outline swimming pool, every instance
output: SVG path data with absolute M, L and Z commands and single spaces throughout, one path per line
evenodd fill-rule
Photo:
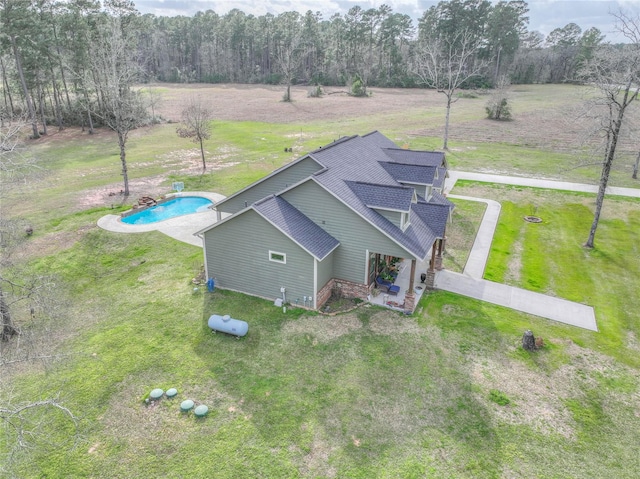
M 185 196 L 183 197 L 177 197 L 147 209 L 121 218 L 122 223 L 142 225 L 153 223 L 180 216 L 197 212 L 205 211 L 214 203 L 207 198 L 194 196 Z

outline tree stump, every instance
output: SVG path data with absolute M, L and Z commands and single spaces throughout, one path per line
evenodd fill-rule
M 531 351 L 531 352 L 536 350 L 535 338 L 533 333 L 531 330 L 527 330 L 523 335 L 522 340 L 522 344 L 524 350 Z

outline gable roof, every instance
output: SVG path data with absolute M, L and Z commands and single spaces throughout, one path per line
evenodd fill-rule
M 414 189 L 406 186 L 382 185 L 367 183 L 348 181 L 346 182 L 359 199 L 369 208 L 392 210 L 407 212 L 409 211 L 414 194 Z
M 317 160 L 308 154 L 290 162 L 275 170 L 251 184 L 245 187 L 225 198 L 217 202 L 215 206 L 215 210 L 220 205 L 224 204 L 227 201 L 238 196 L 257 185 L 262 183 L 275 176 L 281 172 L 291 167 L 308 159 L 310 159 L 317 163 Z M 318 168 L 321 170 L 324 166 L 318 163 Z
M 381 164 L 389 162 L 388 150 L 380 147 L 382 134 L 376 133 L 371 136 L 353 136 L 331 144 L 312 153 L 312 157 L 327 168 L 313 175 L 314 179 L 369 222 L 412 254 L 421 259 L 425 258 L 438 235 L 433 231 L 422 217 L 412 218 L 410 224 L 404 231 L 370 207 L 364 199 L 349 186 L 354 183 L 364 183 L 375 184 L 379 187 L 400 187 L 398 181 Z M 419 166 L 418 155 L 414 159 L 415 166 Z M 401 152 L 408 150 L 394 149 Z M 438 154 L 441 161 L 442 156 Z
M 433 233 L 439 238 L 443 238 L 445 233 L 446 226 L 451 209 L 450 204 L 442 203 L 435 204 L 422 201 L 420 201 L 416 204 L 414 204 L 412 210 L 423 222 L 427 224 Z
M 441 196 L 428 199 L 432 203 L 442 204 L 447 212 L 444 224 L 441 220 L 445 216 L 419 203 L 413 203 L 415 189 L 399 184 L 400 178 L 420 179 L 419 185 L 441 168 L 438 180 L 444 180 L 446 169 L 443 153 L 405 150 L 396 147 L 394 143 L 378 131 L 361 136 L 344 137 L 317 149 L 301 158 L 312 158 L 322 168 L 298 184 L 312 180 L 409 253 L 420 259 L 426 258 L 434 241 L 443 234 L 449 210 L 453 208 L 453 204 Z M 296 208 L 278 196 L 296 184 L 264 199 L 250 206 L 299 245 L 319 259 L 323 258 L 328 249 L 337 247 L 337 240 L 326 233 Z M 382 209 L 417 213 L 411 215 L 409 224 L 403 230 L 376 210 Z M 268 176 L 274 175 L 296 162 L 292 162 Z M 212 226 L 198 233 L 207 231 Z M 320 235 L 318 240 L 313 235 Z M 423 197 L 422 203 L 427 204 Z
M 391 140 L 381 133 L 376 130 L 361 136 L 365 139 L 381 148 L 397 148 L 397 145 Z
M 446 161 L 444 153 L 440 152 L 402 149 L 394 145 L 391 147 L 383 148 L 383 150 L 390 160 L 396 162 L 406 164 L 437 167 L 446 166 Z
M 436 174 L 437 167 L 428 167 L 420 165 L 414 165 L 390 162 L 381 162 L 380 164 L 397 182 L 426 185 L 433 185 Z
M 302 248 L 317 259 L 321 261 L 338 246 L 340 242 L 313 222 L 306 216 L 287 201 L 278 196 L 271 195 L 255 203 L 252 207 L 256 212 Z

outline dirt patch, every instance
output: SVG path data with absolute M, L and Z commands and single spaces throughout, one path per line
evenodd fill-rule
M 419 335 L 428 334 L 426 330 L 419 326 L 414 318 L 410 317 L 403 317 L 399 315 L 383 311 L 382 311 L 372 316 L 369 320 L 369 327 L 371 331 L 377 334 L 395 336 L 399 334 L 406 334 Z
M 166 120 L 178 122 L 187 99 L 194 96 L 199 97 L 213 113 L 213 117 L 220 120 L 241 121 L 255 121 L 271 123 L 287 123 L 317 120 L 344 119 L 346 117 L 361 117 L 370 114 L 378 114 L 382 111 L 394 111 L 401 112 L 421 104 L 444 104 L 443 96 L 434 91 L 411 89 L 375 88 L 370 90 L 373 96 L 366 98 L 358 98 L 346 95 L 344 87 L 327 87 L 325 96 L 318 98 L 308 97 L 308 86 L 292 86 L 292 102 L 282 102 L 284 86 L 229 84 L 206 85 L 161 84 L 160 87 L 170 89 L 157 109 L 158 113 Z
M 518 236 L 518 239 L 514 242 L 512 251 L 507 265 L 507 269 L 505 277 L 505 283 L 510 284 L 519 284 L 521 277 L 522 262 L 523 244 L 522 240 L 523 234 L 523 229 L 521 229 Z
M 322 438 L 316 433 L 310 446 L 309 452 L 302 457 L 302 464 L 299 468 L 303 477 L 324 477 L 330 479 L 336 477 L 337 472 L 334 467 L 330 466 L 328 461 L 337 446 L 331 444 L 326 440 Z
M 533 371 L 520 363 L 510 359 L 508 366 L 503 362 L 478 356 L 472 360 L 470 375 L 475 384 L 479 385 L 482 392 L 478 396 L 478 400 L 486 403 L 487 407 L 491 409 L 498 421 L 514 425 L 525 424 L 544 434 L 558 434 L 569 439 L 575 439 L 575 424 L 570 412 L 564 405 L 564 400 L 574 396 L 578 392 L 572 386 L 573 382 L 567 375 L 564 369 L 549 376 Z M 498 390 L 506 395 L 512 402 L 507 406 L 501 406 L 490 401 L 488 397 L 491 390 Z
M 363 323 L 359 320 L 355 314 L 341 315 L 326 317 L 321 316 L 303 317 L 297 320 L 285 324 L 283 328 L 283 333 L 287 335 L 311 335 L 317 341 L 323 343 L 329 342 L 363 328 Z
M 178 396 L 172 399 L 165 398 L 145 404 L 141 397 L 152 389 L 143 392 L 139 388 L 139 384 L 162 384 L 167 378 L 156 378 L 154 373 L 143 377 L 129 377 L 117 386 L 118 391 L 111 396 L 105 415 L 100 418 L 106 434 L 111 435 L 119 441 L 126 440 L 128 449 L 134 454 L 165 454 L 166 441 L 155 442 L 149 438 L 160 437 L 168 431 L 172 431 L 172 440 L 180 437 L 184 429 L 181 425 L 187 422 L 191 424 L 196 420 L 192 413 L 187 414 L 180 412 L 180 403 L 186 399 L 193 399 L 196 405 L 205 403 L 209 408 L 209 418 L 199 423 L 204 433 L 213 433 L 219 428 L 243 413 L 241 408 L 243 401 L 230 397 L 220 390 L 219 386 L 213 382 L 199 385 L 178 385 Z
M 356 312 L 333 316 L 320 316 L 304 317 L 286 324 L 283 328 L 283 332 L 288 335 L 307 335 L 313 337 L 313 342 L 326 343 L 365 328 L 363 323 L 357 316 Z M 418 335 L 429 334 L 423 327 L 419 326 L 414 318 L 407 317 L 388 311 L 380 311 L 369 318 L 368 327 L 373 333 L 381 335 L 390 335 L 407 334 Z

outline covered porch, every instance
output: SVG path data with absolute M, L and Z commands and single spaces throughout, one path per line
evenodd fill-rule
M 442 256 L 444 249 L 444 240 L 438 239 L 434 243 L 430 253 L 424 261 L 413 259 L 401 259 L 395 264 L 393 281 L 386 273 L 382 281 L 390 281 L 395 288 L 388 288 L 383 285 L 376 285 L 369 296 L 369 301 L 374 304 L 405 312 L 411 315 L 425 291 L 433 288 L 436 270 L 442 269 Z M 371 276 L 373 283 L 380 277 L 383 272 L 375 268 Z M 378 260 L 377 264 L 383 264 L 387 262 L 382 255 L 382 261 Z

